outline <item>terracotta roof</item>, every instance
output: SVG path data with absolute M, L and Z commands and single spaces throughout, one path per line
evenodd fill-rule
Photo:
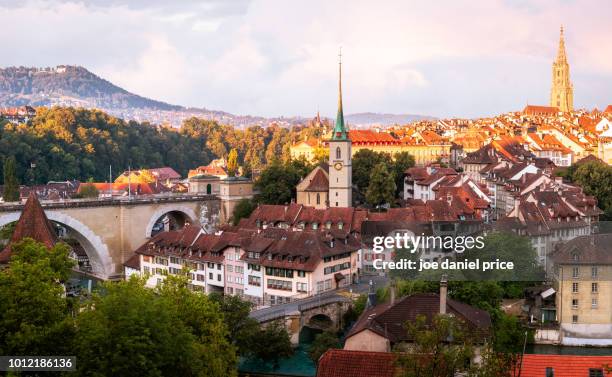
M 604 110 L 603 112 L 606 113 L 612 113 L 612 105 L 608 105 Z
M 88 185 L 93 185 L 98 190 L 100 194 L 106 194 L 110 191 L 114 195 L 123 195 L 129 191 L 131 191 L 132 195 L 150 195 L 170 191 L 167 187 L 161 184 L 151 183 L 112 183 L 110 184 L 105 182 L 101 183 L 93 182 L 94 183 L 86 182 L 81 182 L 77 191 L 79 194 L 83 188 Z
M 140 255 L 135 253 L 134 255 L 127 260 L 124 264 L 125 267 L 131 268 L 136 270 L 140 270 Z
M 523 114 L 536 115 L 554 115 L 558 113 L 559 111 L 557 107 L 544 106 L 528 105 L 523 109 Z
M 327 172 L 321 167 L 316 167 L 309 175 L 305 177 L 303 182 L 307 185 L 302 189 L 303 191 L 318 192 L 325 191 L 326 193 L 329 189 L 329 180 Z M 301 187 L 302 182 L 300 182 Z M 297 188 L 300 189 L 300 187 Z
M 356 351 L 337 349 L 329 349 L 320 357 L 317 369 L 317 377 L 393 377 L 396 369 L 395 363 L 398 354 L 383 352 L 374 352 Z
M 170 167 L 162 167 L 160 168 L 147 169 L 159 180 L 174 179 L 180 179 L 181 175 L 172 168 Z
M 31 238 L 43 244 L 48 248 L 52 248 L 58 240 L 53 226 L 47 217 L 35 193 L 31 192 L 24 206 L 21 214 L 9 243 L 0 254 L 0 263 L 7 263 L 12 253 L 11 245 L 25 238 Z
M 528 377 L 542 377 L 547 375 L 546 372 L 547 368 L 552 368 L 555 377 L 576 377 L 580 376 L 589 377 L 589 369 L 603 369 L 603 375 L 606 375 L 604 365 L 612 365 L 612 356 L 590 356 L 568 355 L 525 354 L 522 359 L 521 376 Z
M 377 132 L 369 130 L 349 130 L 349 137 L 352 143 L 357 145 L 378 144 L 390 145 L 395 144 L 399 144 L 402 142 L 395 138 L 390 134 L 385 132 Z

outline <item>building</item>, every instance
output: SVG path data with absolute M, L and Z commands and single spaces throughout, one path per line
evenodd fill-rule
M 318 166 L 310 172 L 296 187 L 297 197 L 296 204 L 301 204 L 319 209 L 323 209 L 329 207 L 329 181 L 328 166 Z
M 236 206 L 242 199 L 250 199 L 254 196 L 252 180 L 245 177 L 228 177 L 219 181 L 219 191 L 218 195 L 222 204 L 220 216 L 220 221 L 223 223 L 229 222 L 233 215 Z
M 24 206 L 21 214 L 15 226 L 13 233 L 9 242 L 0 253 L 0 264 L 4 264 L 8 263 L 12 254 L 12 245 L 20 241 L 25 238 L 31 238 L 38 242 L 43 244 L 50 249 L 59 241 L 54 227 L 47 217 L 35 193 L 31 192 Z
M 431 324 L 434 318 L 439 315 L 450 315 L 461 321 L 475 336 L 476 344 L 484 344 L 491 335 L 492 322 L 489 314 L 485 311 L 457 301 L 447 297 L 447 281 L 441 281 L 439 294 L 427 293 L 420 293 L 405 297 L 395 302 L 392 297 L 389 303 L 381 304 L 367 308 L 362 314 L 346 336 L 344 349 L 354 351 L 387 352 L 409 344 L 413 341 L 405 327 L 406 323 L 413 322 L 420 316 L 424 316 L 427 324 Z
M 612 345 L 612 284 L 612 234 L 598 234 L 578 237 L 558 247 L 551 257 L 554 264 L 553 271 L 553 286 L 556 292 L 556 305 L 557 321 L 560 327 L 559 331 L 560 343 L 566 345 L 583 345 L 606 346 Z
M 338 109 L 336 121 L 331 138 L 328 143 L 330 153 L 329 158 L 329 199 L 329 207 L 352 207 L 352 161 L 351 142 L 348 131 L 345 126 L 343 112 L 342 100 L 341 69 L 341 62 L 339 62 L 339 82 Z
M 563 112 L 569 112 L 573 111 L 573 86 L 570 80 L 570 69 L 566 54 L 564 38 L 564 31 L 562 26 L 561 29 L 557 56 L 552 66 L 552 82 L 550 102 L 550 107 L 556 107 Z
M 130 258 L 126 264 L 126 276 L 136 273 L 147 277 L 147 286 L 154 287 L 169 275 L 189 273 L 190 286 L 193 290 L 207 292 L 222 292 L 243 297 L 259 306 L 279 304 L 348 285 L 358 278 L 357 255 L 360 245 L 355 236 L 328 232 L 305 231 L 299 232 L 276 228 L 253 230 L 224 231 L 219 234 L 208 234 L 198 227 L 189 225 L 181 230 L 159 233 L 135 251 L 138 257 Z

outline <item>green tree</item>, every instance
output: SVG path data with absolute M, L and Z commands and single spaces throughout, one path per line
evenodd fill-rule
M 0 355 L 61 355 L 72 354 L 72 336 L 74 332 L 70 315 L 70 305 L 64 294 L 63 282 L 67 280 L 73 262 L 68 258 L 69 248 L 61 242 L 49 250 L 45 245 L 28 238 L 12 245 L 12 255 L 8 268 L 0 271 Z
M 357 187 L 360 192 L 366 192 L 369 185 L 370 177 L 371 174 L 377 164 L 384 163 L 390 166 L 391 156 L 385 153 L 376 152 L 369 149 L 361 149 L 355 153 L 352 158 L 352 178 L 353 182 Z
M 317 334 L 309 349 L 309 357 L 317 364 L 320 358 L 327 350 L 332 349 L 337 349 L 342 347 L 342 346 L 338 337 L 335 333 L 328 331 L 318 334 Z
M 100 193 L 99 192 L 99 191 L 93 183 L 92 180 L 89 180 L 88 183 L 84 184 L 83 185 L 80 189 L 78 194 L 77 197 L 82 198 L 98 198 Z
M 258 179 L 255 183 L 255 187 L 260 191 L 256 198 L 257 201 L 266 204 L 286 204 L 296 197 L 295 188 L 302 177 L 300 174 L 302 173 L 296 166 L 283 164 L 277 161 L 264 169 Z
M 407 152 L 400 152 L 393 155 L 392 171 L 395 177 L 396 189 L 396 196 L 400 194 L 403 190 L 404 184 L 404 178 L 406 170 L 415 166 L 415 160 L 413 156 Z
M 462 322 L 456 318 L 446 315 L 439 315 L 432 319 L 431 325 L 427 323 L 425 316 L 419 315 L 414 323 L 409 322 L 405 324 L 406 331 L 413 341 L 407 351 L 403 349 L 398 355 L 397 362 L 400 371 L 399 376 L 455 377 L 456 373 L 467 372 L 466 360 L 471 359 L 474 354 L 473 343 L 469 333 Z
M 529 239 L 511 232 L 494 232 L 488 234 L 484 239 L 484 247 L 481 249 L 475 248 L 465 251 L 465 258 L 472 260 L 478 259 L 482 262 L 487 261 L 496 261 L 513 262 L 513 269 L 502 270 L 498 269 L 482 272 L 484 271 L 469 270 L 463 271 L 467 279 L 475 281 L 484 280 L 538 282 L 543 281 L 544 277 L 544 272 L 542 268 L 539 264 L 536 252 Z
M 128 281 L 103 284 L 103 294 L 95 294 L 87 306 L 80 311 L 76 320 L 78 329 L 75 344 L 78 361 L 78 374 L 86 376 L 232 376 L 236 375 L 235 365 L 236 361 L 233 347 L 227 342 L 225 325 L 218 307 L 205 296 L 188 290 L 186 278 L 170 276 L 157 291 L 144 287 L 144 280 L 133 278 Z
M 209 295 L 213 302 L 217 303 L 223 315 L 224 321 L 228 330 L 228 336 L 229 340 L 237 349 L 238 355 L 245 356 L 253 355 L 260 346 L 258 337 L 260 334 L 260 325 L 255 319 L 248 317 L 253 305 L 249 302 L 244 300 L 238 296 L 230 295 L 223 295 L 214 293 Z
M 12 156 L 5 158 L 3 170 L 4 176 L 4 185 L 3 198 L 5 202 L 14 202 L 20 200 L 19 184 L 16 172 L 16 159 Z
M 242 198 L 236 205 L 233 212 L 232 217 L 232 224 L 237 225 L 242 218 L 248 218 L 256 207 L 256 204 L 252 200 L 247 198 Z
M 385 204 L 392 204 L 394 200 L 396 187 L 393 174 L 389 172 L 385 163 L 381 162 L 375 166 L 371 173 L 368 187 L 366 193 L 366 200 L 371 206 L 376 207 Z
M 278 368 L 280 359 L 290 357 L 293 353 L 293 349 L 291 346 L 290 337 L 286 329 L 281 325 L 275 322 L 269 324 L 259 331 L 257 338 L 258 340 L 258 347 L 254 348 L 252 356 L 260 360 L 272 363 L 274 369 Z
M 586 194 L 595 196 L 598 200 L 599 207 L 604 210 L 605 214 L 603 218 L 607 220 L 612 219 L 612 167 L 604 163 L 596 161 L 593 161 L 577 165 L 577 167 L 573 166 L 568 169 L 572 181 L 582 187 Z
M 227 162 L 227 167 L 228 175 L 231 177 L 237 176 L 236 175 L 238 171 L 238 153 L 236 149 L 232 149 L 229 154 Z

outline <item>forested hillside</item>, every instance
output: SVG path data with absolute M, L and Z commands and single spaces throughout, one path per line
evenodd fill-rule
M 15 125 L 4 121 L 0 127 L 0 157 L 3 161 L 7 156 L 14 155 L 17 161 L 17 172 L 21 184 L 45 183 L 51 180 L 63 180 L 70 179 L 107 181 L 111 164 L 115 176 L 130 166 L 135 169 L 170 166 L 185 176 L 190 168 L 209 163 L 214 158 L 225 156 L 234 148 L 238 151 L 239 161 L 248 168 L 258 168 L 275 158 L 288 159 L 290 141 L 299 138 L 300 128 L 290 130 L 278 127 L 251 127 L 245 130 L 240 130 L 211 121 L 194 118 L 186 120 L 180 130 L 169 128 L 154 127 L 147 123 L 127 122 L 97 110 L 54 107 L 50 109 L 39 108 L 36 117 L 28 124 Z

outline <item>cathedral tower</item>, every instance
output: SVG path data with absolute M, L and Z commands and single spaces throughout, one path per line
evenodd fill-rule
M 557 57 L 552 66 L 552 86 L 551 91 L 550 106 L 557 107 L 560 111 L 565 112 L 573 111 L 573 87 L 570 81 L 569 65 L 567 59 L 565 48 L 563 27 L 561 27 L 559 44 Z
M 342 102 L 342 90 L 341 79 L 342 75 L 341 66 L 341 56 L 340 54 L 339 69 L 339 84 L 338 109 L 336 121 L 331 138 L 329 142 L 329 196 L 328 198 L 330 207 L 352 207 L 352 188 L 351 143 L 348 132 L 345 126 L 344 121 Z

